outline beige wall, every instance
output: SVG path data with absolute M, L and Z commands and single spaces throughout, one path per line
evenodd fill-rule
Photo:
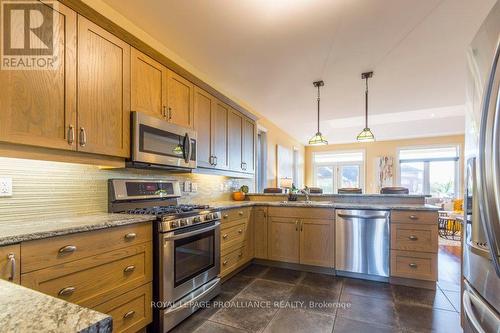
M 464 135 L 456 135 L 452 136 L 447 136 L 389 141 L 380 141 L 369 143 L 358 143 L 331 145 L 315 147 L 309 146 L 305 147 L 305 184 L 309 186 L 313 185 L 312 153 L 318 151 L 352 150 L 365 149 L 365 189 L 367 193 L 375 193 L 377 188 L 376 183 L 376 158 L 382 156 L 393 156 L 395 161 L 394 179 L 395 183 L 398 172 L 397 153 L 398 148 L 412 146 L 428 146 L 435 145 L 456 144 L 460 145 L 460 173 L 459 177 L 460 181 L 459 188 L 462 192 L 463 172 L 463 157 Z
M 303 184 L 305 171 L 304 166 L 304 156 L 305 152 L 304 145 L 294 139 L 289 135 L 267 119 L 263 118 L 258 120 L 258 126 L 266 131 L 267 135 L 267 148 L 268 152 L 267 161 L 267 187 L 277 187 L 277 181 L 276 176 L 277 172 L 276 153 L 276 147 L 278 144 L 289 149 L 297 149 L 299 152 L 299 177 L 300 179 L 299 184 Z

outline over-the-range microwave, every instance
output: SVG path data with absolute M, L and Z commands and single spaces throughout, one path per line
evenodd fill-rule
M 132 112 L 132 129 L 131 158 L 127 162 L 127 166 L 139 168 L 158 168 L 174 170 L 181 170 L 190 171 L 197 167 L 196 158 L 196 151 L 197 145 L 196 132 L 191 129 L 169 123 L 167 121 L 139 112 Z

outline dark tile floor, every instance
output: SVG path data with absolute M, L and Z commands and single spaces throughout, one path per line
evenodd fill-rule
M 449 290 L 444 290 L 440 287 L 433 291 L 354 279 L 343 278 L 284 269 L 261 266 L 253 264 L 223 284 L 221 294 L 212 302 L 211 306 L 198 311 L 174 329 L 173 332 L 225 332 L 229 333 L 244 332 L 286 333 L 291 332 L 326 332 L 330 333 L 351 332 L 367 332 L 371 333 L 386 332 L 443 332 L 450 333 L 461 332 L 459 315 L 456 303 L 456 286 L 449 286 Z M 453 292 L 449 296 L 446 291 Z

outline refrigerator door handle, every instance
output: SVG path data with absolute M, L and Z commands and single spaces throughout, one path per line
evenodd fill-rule
M 500 268 L 499 255 L 500 245 L 496 235 L 500 234 L 500 203 L 496 198 L 500 199 L 500 190 L 498 186 L 500 169 L 499 153 L 500 147 L 497 141 L 500 136 L 500 112 L 499 108 L 500 104 L 499 96 L 500 78 L 500 69 L 498 65 L 500 53 L 500 40 L 497 45 L 482 106 L 482 113 L 479 142 L 479 149 L 477 177 L 478 189 L 479 207 L 481 218 L 486 234 L 492 260 L 496 273 L 500 278 Z

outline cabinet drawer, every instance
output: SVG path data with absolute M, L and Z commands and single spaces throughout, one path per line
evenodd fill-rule
M 20 280 L 20 244 L 11 245 L 0 247 L 0 279 L 2 279 L 17 283 L 19 284 Z
M 269 207 L 268 212 L 269 217 L 289 217 L 298 218 L 321 219 L 334 219 L 335 212 L 333 208 L 309 208 L 287 207 Z
M 248 257 L 247 252 L 247 248 L 244 246 L 240 248 L 226 254 L 221 257 L 221 264 L 220 262 L 221 267 L 220 272 L 221 270 L 221 277 L 223 277 L 237 268 L 247 261 Z
M 437 254 L 419 252 L 415 252 L 392 250 L 391 253 L 391 276 L 415 279 L 421 280 L 436 281 L 437 279 Z
M 395 210 L 391 210 L 391 223 L 407 223 L 430 224 L 437 224 L 438 220 L 438 213 L 434 211 L 411 211 Z
M 243 208 L 226 210 L 221 212 L 222 217 L 222 221 L 221 222 L 223 225 L 228 222 L 237 219 L 248 219 L 250 216 L 251 207 L 245 207 Z
M 143 224 L 137 224 L 68 235 L 33 241 L 24 242 L 21 244 L 23 255 L 23 259 L 21 263 L 21 272 L 24 273 L 80 259 L 113 250 L 133 245 L 151 241 L 152 237 L 151 223 L 145 223 Z
M 21 275 L 22 285 L 65 300 L 87 307 L 92 307 L 148 282 L 152 281 L 152 243 L 149 242 L 78 260 Z
M 437 253 L 438 247 L 438 227 L 436 224 L 432 225 L 404 224 L 405 223 L 397 224 L 391 224 L 391 248 L 396 250 L 417 251 Z
M 236 244 L 240 244 L 242 245 L 247 236 L 247 223 L 244 223 L 228 228 L 221 230 L 221 250 L 232 246 Z
M 113 319 L 113 333 L 129 332 L 134 333 L 152 322 L 152 309 L 151 305 L 152 295 L 152 283 L 147 284 L 142 286 L 95 307 L 94 310 L 111 315 Z

